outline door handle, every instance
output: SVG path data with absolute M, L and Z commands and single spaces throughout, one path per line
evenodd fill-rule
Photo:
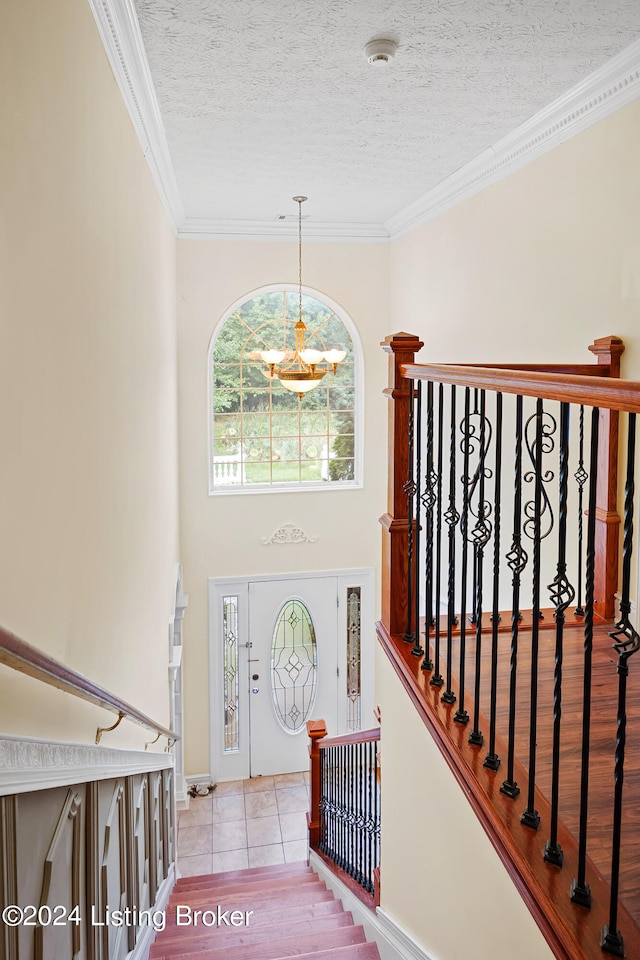
M 251 689 L 253 694 L 257 694 L 259 692 L 259 688 L 255 687 Z

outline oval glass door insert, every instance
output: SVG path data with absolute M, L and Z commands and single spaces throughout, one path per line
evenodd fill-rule
M 274 708 L 279 723 L 288 733 L 298 733 L 303 727 L 311 712 L 315 700 L 317 681 L 317 649 L 315 631 L 310 613 L 305 604 L 298 598 L 286 602 L 279 611 L 274 628 L 271 655 L 271 689 Z

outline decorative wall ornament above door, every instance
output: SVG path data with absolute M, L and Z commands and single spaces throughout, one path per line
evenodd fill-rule
M 313 543 L 317 541 L 317 536 L 310 536 L 300 527 L 291 523 L 284 523 L 269 537 L 260 537 L 261 541 L 264 545 L 279 544 Z

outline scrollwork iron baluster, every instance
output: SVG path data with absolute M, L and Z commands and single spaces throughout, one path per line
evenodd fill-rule
M 463 475 L 462 479 L 463 497 L 461 520 L 461 535 L 462 545 L 461 568 L 460 630 L 459 649 L 459 698 L 458 707 L 454 717 L 454 721 L 465 725 L 469 720 L 469 715 L 465 708 L 466 654 L 466 607 L 468 552 L 469 494 L 470 481 L 469 474 L 469 462 L 473 441 L 474 429 L 470 421 L 470 389 L 465 387 L 464 416 L 460 426 L 462 437 L 460 447 L 463 454 Z

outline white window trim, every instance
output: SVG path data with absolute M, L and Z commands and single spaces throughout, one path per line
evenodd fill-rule
M 212 354 L 218 334 L 231 315 L 248 301 L 262 295 L 281 291 L 298 292 L 298 285 L 290 283 L 276 283 L 259 287 L 237 299 L 226 311 L 216 325 L 210 339 L 207 354 L 207 374 L 208 473 L 209 477 L 208 490 L 210 496 L 237 496 L 279 493 L 295 493 L 360 489 L 364 486 L 363 473 L 364 449 L 364 359 L 360 335 L 352 319 L 340 305 L 322 292 L 307 286 L 302 287 L 302 293 L 320 301 L 332 310 L 344 324 L 351 336 L 355 363 L 354 389 L 355 393 L 354 418 L 354 479 L 345 481 L 327 481 L 299 483 L 253 484 L 236 488 L 214 488 L 213 477 L 213 386 L 211 374 Z

